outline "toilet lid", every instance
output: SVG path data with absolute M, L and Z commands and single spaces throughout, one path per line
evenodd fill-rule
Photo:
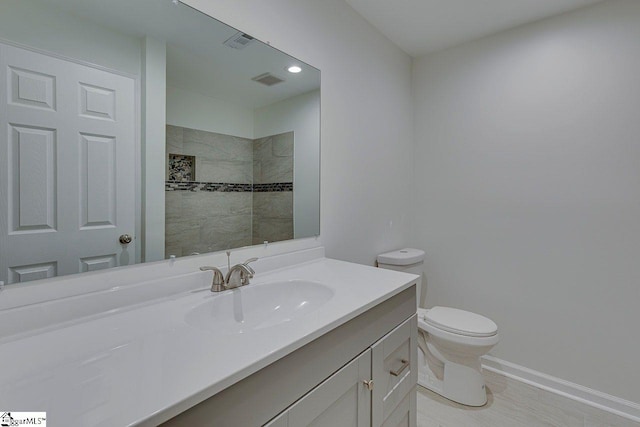
M 483 316 L 470 312 L 458 309 L 446 307 L 438 307 L 438 306 L 426 311 L 424 315 L 424 320 L 429 324 L 437 328 L 453 333 L 466 336 L 477 337 L 486 337 L 495 335 L 497 332 L 497 325 L 491 320 Z

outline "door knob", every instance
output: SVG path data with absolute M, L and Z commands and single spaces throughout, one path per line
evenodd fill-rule
M 124 234 L 119 237 L 119 242 L 124 245 L 128 244 L 132 242 L 132 238 L 131 236 L 127 234 Z
M 373 380 L 364 380 L 363 382 L 366 388 L 370 391 L 374 389 L 374 384 Z

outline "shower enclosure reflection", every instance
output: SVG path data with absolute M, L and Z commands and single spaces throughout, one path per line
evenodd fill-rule
M 165 257 L 209 252 L 261 243 L 294 239 L 293 209 L 293 169 L 294 131 L 256 139 L 242 138 L 176 126 L 167 125 L 168 180 L 166 184 L 166 212 Z

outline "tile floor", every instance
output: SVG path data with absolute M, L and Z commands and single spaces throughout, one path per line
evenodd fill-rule
M 528 427 L 532 426 L 577 427 L 640 427 L 640 423 L 629 420 L 572 400 L 485 370 L 484 374 L 488 393 L 488 403 L 482 408 L 472 408 L 457 404 L 421 387 L 418 387 L 418 427 Z

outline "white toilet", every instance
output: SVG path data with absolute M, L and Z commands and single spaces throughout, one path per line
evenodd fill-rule
M 445 307 L 435 307 L 428 309 L 418 307 L 418 361 L 419 367 L 418 384 L 456 402 L 471 406 L 483 406 L 487 401 L 485 385 L 481 372 L 480 357 L 489 352 L 499 341 L 496 324 L 488 318 L 467 311 Z M 422 293 L 422 276 L 425 253 L 421 250 L 407 248 L 379 255 L 377 259 L 379 267 L 421 275 L 417 288 L 418 305 L 420 306 Z

